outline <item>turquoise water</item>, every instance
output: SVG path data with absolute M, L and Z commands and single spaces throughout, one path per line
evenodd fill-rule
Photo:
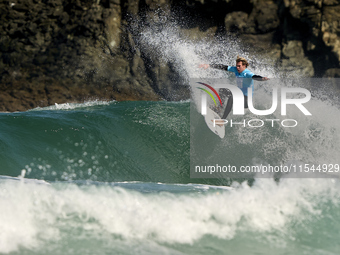
M 340 184 L 338 179 L 299 179 L 289 178 L 276 181 L 270 178 L 255 179 L 251 186 L 246 182 L 221 179 L 190 179 L 189 169 L 190 165 L 190 102 L 90 102 L 82 104 L 63 104 L 24 112 L 0 114 L 0 254 L 340 254 L 340 220 Z M 328 148 L 326 143 L 317 156 L 327 155 Z M 298 142 L 308 146 L 309 137 L 304 137 Z M 328 141 L 325 135 L 321 141 Z
M 20 174 L 21 169 L 26 169 L 26 177 L 54 181 L 86 180 L 112 182 L 119 181 L 137 181 L 188 182 L 188 174 L 186 170 L 188 166 L 189 144 L 189 123 L 187 119 L 189 112 L 188 103 L 113 102 L 100 105 L 64 105 L 30 111 L 22 113 L 1 114 L 1 147 L 4 152 L 0 157 L 0 161 L 4 171 L 3 175 L 16 176 Z

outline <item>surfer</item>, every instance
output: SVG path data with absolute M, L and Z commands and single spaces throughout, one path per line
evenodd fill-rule
M 236 62 L 236 66 L 229 66 L 221 64 L 200 64 L 198 68 L 202 68 L 206 69 L 210 67 L 218 69 L 235 73 L 238 87 L 241 89 L 244 95 L 244 108 L 248 108 L 248 88 L 252 88 L 252 92 L 254 89 L 254 84 L 253 80 L 260 81 L 264 81 L 269 80 L 269 78 L 254 74 L 249 70 L 247 68 L 249 64 L 245 58 L 237 56 Z M 233 97 L 230 90 L 228 94 L 229 97 L 222 119 L 226 119 L 230 112 L 232 108 L 233 104 Z

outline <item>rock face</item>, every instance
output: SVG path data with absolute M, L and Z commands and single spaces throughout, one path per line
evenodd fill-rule
M 54 0 L 48 1 L 30 0 L 22 1 L 5 1 L 0 4 L 1 28 L 0 48 L 1 92 L 1 111 L 7 111 L 24 110 L 29 108 L 70 101 L 81 101 L 89 99 L 99 99 L 134 100 L 138 99 L 151 100 L 158 100 L 161 96 L 155 93 L 150 86 L 151 81 L 147 76 L 143 62 L 140 57 L 140 53 L 133 52 L 133 40 L 122 21 L 122 4 L 118 1 L 68 1 Z
M 268 55 L 278 67 L 284 70 L 306 76 L 339 76 L 340 40 L 338 36 L 340 29 L 340 4 L 334 0 L 286 0 L 282 1 L 264 0 L 221 1 L 205 0 L 182 1 L 178 0 L 48 0 L 5 0 L 0 2 L 0 111 L 20 111 L 39 106 L 46 106 L 52 104 L 93 99 L 118 100 L 177 100 L 189 98 L 189 92 L 185 85 L 186 81 L 178 74 L 171 61 L 162 61 L 143 49 L 137 42 L 143 27 L 160 25 L 165 22 L 163 18 L 171 17 L 180 21 L 182 31 L 194 37 L 200 33 L 221 36 L 232 33 L 260 54 Z

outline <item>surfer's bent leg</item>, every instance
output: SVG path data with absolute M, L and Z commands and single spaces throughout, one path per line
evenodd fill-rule
M 233 97 L 231 94 L 228 100 L 226 108 L 222 117 L 222 119 L 226 119 L 230 112 L 232 108 L 233 104 Z
M 248 106 L 248 96 L 244 95 L 244 108 L 246 108 L 247 110 Z
M 222 117 L 222 119 L 226 119 L 230 112 L 232 108 L 233 104 L 233 97 L 234 96 L 230 95 L 228 100 L 226 108 Z M 244 108 L 247 109 L 248 109 L 248 97 L 244 95 Z

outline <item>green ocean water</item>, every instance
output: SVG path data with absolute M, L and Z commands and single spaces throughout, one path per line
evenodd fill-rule
M 222 179 L 190 179 L 190 102 L 89 102 L 82 104 L 63 104 L 24 112 L 0 114 L 0 254 L 339 254 L 340 204 L 340 184 L 337 178 L 286 178 L 276 181 L 271 178 L 257 178 L 249 186 L 248 182 Z M 234 139 L 243 145 L 233 151 L 226 145 L 226 155 L 237 160 L 239 153 L 251 144 L 242 143 L 241 130 L 233 130 Z M 297 143 L 306 146 L 330 139 L 327 132 L 321 133 L 319 142 L 303 136 Z M 326 143 L 322 148 L 306 151 L 315 152 L 314 158 L 333 155 Z M 263 145 L 279 143 L 278 137 L 274 135 L 262 140 Z M 282 140 L 288 140 L 292 132 L 281 134 Z M 281 150 L 282 154 L 276 156 L 284 159 L 289 153 Z M 311 123 L 309 128 L 315 128 L 316 124 Z M 274 147 L 266 155 L 271 158 L 271 153 Z
M 0 157 L 0 162 L 4 175 L 15 176 L 20 174 L 21 169 L 26 169 L 27 177 L 55 181 L 86 180 L 114 182 L 112 181 L 144 181 L 187 182 L 189 177 L 186 170 L 188 166 L 189 136 L 189 124 L 188 120 L 189 112 L 188 103 L 125 102 L 119 103 L 113 102 L 101 105 L 82 105 L 74 106 L 66 105 L 49 108 L 35 110 L 22 113 L 1 114 L 1 148 L 3 152 Z

